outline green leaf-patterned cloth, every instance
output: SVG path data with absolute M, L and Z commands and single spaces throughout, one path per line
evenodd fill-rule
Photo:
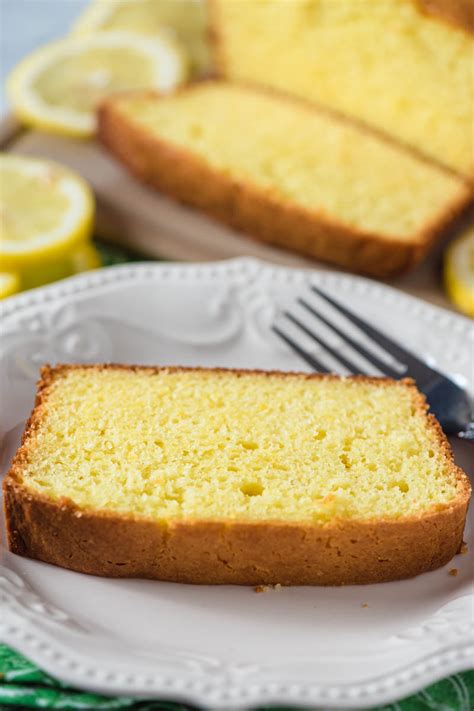
M 109 698 L 68 688 L 42 671 L 35 665 L 5 645 L 0 645 L 0 709 L 60 709 L 67 710 L 80 709 L 101 710 L 124 709 L 131 711 L 192 711 L 192 707 L 176 703 L 153 700 L 138 700 L 128 697 Z M 413 696 L 373 711 L 474 711 L 474 670 L 452 676 L 433 685 Z M 264 711 L 286 711 L 266 707 Z
M 0 644 L 0 711 L 10 709 L 61 709 L 65 711 L 80 710 L 105 710 L 126 709 L 130 711 L 192 711 L 192 707 L 176 703 L 154 700 L 139 700 L 129 697 L 110 698 L 69 688 L 45 673 L 34 664 L 7 646 Z M 468 671 L 447 678 L 408 698 L 372 711 L 474 711 L 474 671 Z M 104 266 L 139 260 L 141 258 L 135 254 L 118 247 L 97 243 Z M 266 706 L 262 711 L 296 711 L 288 708 L 275 709 Z

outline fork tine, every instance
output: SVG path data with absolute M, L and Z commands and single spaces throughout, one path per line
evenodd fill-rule
M 272 324 L 271 328 L 284 342 L 316 371 L 322 373 L 330 373 L 329 369 L 325 366 L 316 358 L 299 346 L 293 339 L 288 336 L 276 326 Z
M 326 350 L 329 354 L 343 365 L 347 370 L 353 374 L 357 374 L 361 372 L 361 369 L 356 366 L 350 361 L 340 354 L 327 343 L 326 341 L 316 334 L 308 327 L 289 312 L 284 312 L 284 315 L 295 325 Z
M 312 285 L 311 289 L 334 308 L 345 316 L 351 322 L 397 360 L 407 366 L 407 370 L 412 370 L 412 374 L 418 381 L 422 379 L 427 365 L 410 352 L 406 350 L 388 337 L 367 323 L 316 286 Z
M 323 323 L 345 342 L 348 344 L 381 372 L 387 376 L 394 378 L 400 378 L 405 371 L 401 372 L 381 360 L 359 343 L 343 332 L 310 304 L 300 297 L 297 301 L 308 311 Z

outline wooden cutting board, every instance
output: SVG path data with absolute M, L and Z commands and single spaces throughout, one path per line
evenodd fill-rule
M 5 118 L 0 125 L 0 149 L 8 151 L 52 159 L 67 165 L 79 172 L 91 185 L 96 195 L 97 205 L 96 233 L 99 237 L 138 251 L 148 256 L 183 261 L 209 261 L 242 256 L 253 256 L 273 263 L 327 270 L 335 268 L 278 248 L 259 243 L 206 217 L 195 210 L 182 206 L 136 181 L 94 141 L 61 137 L 22 129 L 10 118 Z M 386 282 L 406 292 L 447 308 L 453 307 L 443 293 L 441 275 L 441 255 L 447 239 L 460 230 L 466 220 L 473 219 L 472 214 L 465 217 L 435 249 L 425 262 L 406 276 Z

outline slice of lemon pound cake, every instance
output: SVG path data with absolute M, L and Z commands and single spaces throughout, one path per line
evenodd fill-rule
M 449 446 L 436 421 L 426 413 L 425 401 L 410 381 L 235 370 L 100 366 L 61 366 L 43 369 L 36 405 L 4 486 L 9 544 L 13 552 L 85 573 L 115 577 L 140 577 L 202 584 L 350 584 L 380 582 L 413 576 L 448 563 L 461 544 L 470 491 L 467 477 L 455 466 Z
M 386 276 L 405 270 L 421 259 L 442 230 L 470 199 L 470 191 L 464 180 L 366 131 L 318 111 L 300 100 L 276 95 L 250 87 L 210 81 L 200 83 L 166 97 L 145 93 L 112 97 L 103 104 L 99 117 L 99 134 L 101 141 L 140 178 L 173 197 L 202 209 L 210 215 L 259 239 L 375 276 Z
M 472 21 L 472 0 L 377 0 L 373 3 L 356 0 L 208 0 L 211 12 L 216 64 L 220 73 L 232 80 L 253 82 L 298 95 L 381 130 L 458 172 L 474 178 L 474 25 Z

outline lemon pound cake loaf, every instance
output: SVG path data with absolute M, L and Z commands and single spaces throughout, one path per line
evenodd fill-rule
M 448 443 L 412 382 L 240 370 L 133 367 L 111 366 L 60 366 L 43 370 L 35 407 L 4 485 L 9 544 L 13 552 L 85 573 L 116 577 L 140 577 L 201 584 L 310 584 L 333 585 L 381 582 L 416 575 L 447 563 L 460 547 L 470 492 L 467 476 L 454 465 Z
M 253 237 L 356 270 L 380 277 L 403 271 L 420 260 L 443 228 L 469 200 L 469 189 L 463 180 L 361 129 L 317 111 L 300 100 L 276 96 L 254 88 L 211 81 L 198 84 L 166 97 L 141 93 L 111 98 L 102 105 L 99 117 L 99 134 L 101 141 L 140 178 L 173 197 L 195 206 L 226 223 L 241 229 Z
M 298 95 L 381 130 L 458 172 L 474 178 L 474 34 L 472 0 L 378 0 L 369 3 L 356 0 L 209 0 L 217 68 L 220 74 L 232 80 L 253 82 Z

